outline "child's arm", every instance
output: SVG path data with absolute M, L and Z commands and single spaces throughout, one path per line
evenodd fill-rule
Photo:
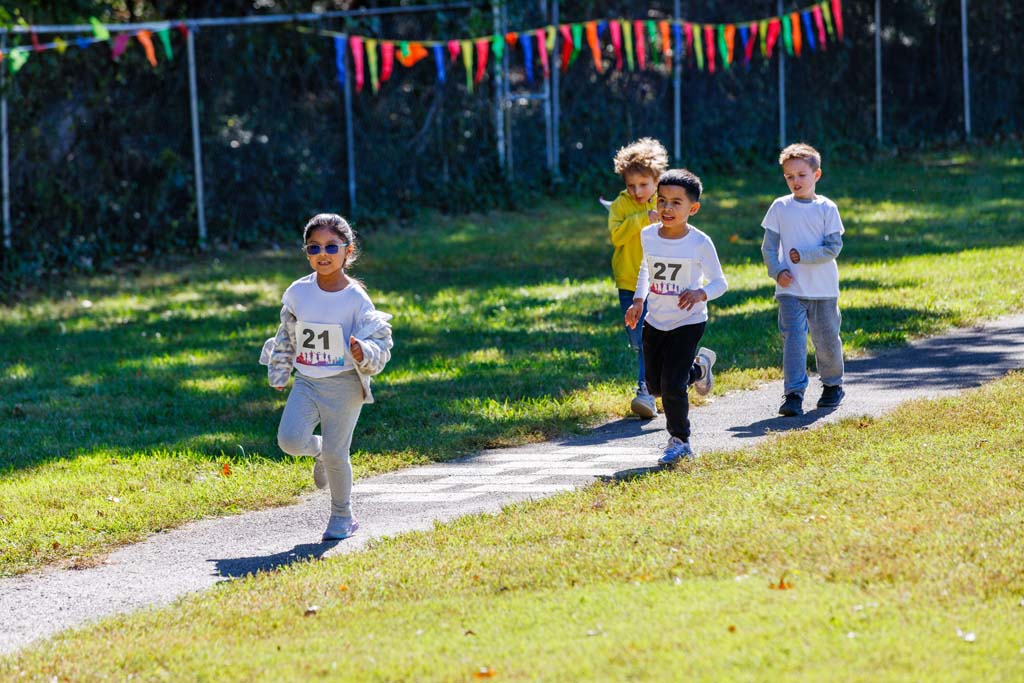
M 612 245 L 616 247 L 625 245 L 637 236 L 641 230 L 652 223 L 647 209 L 634 213 L 628 213 L 623 210 L 622 203 L 614 202 L 609 210 L 608 225 Z
M 643 304 L 649 292 L 649 271 L 647 263 L 646 254 L 643 255 L 634 294 L 633 304 L 627 310 L 625 316 L 625 323 L 631 329 L 635 329 L 643 310 Z
M 350 351 L 357 368 L 362 374 L 370 376 L 380 373 L 390 359 L 393 346 L 391 325 L 387 322 L 392 316 L 372 309 L 363 319 L 356 333 L 350 337 Z
M 296 317 L 288 306 L 283 306 L 280 312 L 281 323 L 276 336 L 265 345 L 266 354 L 266 346 L 270 347 L 269 357 L 267 359 L 269 385 L 275 388 L 282 389 L 288 384 L 295 358 L 295 329 Z
M 790 250 L 790 259 L 795 263 L 815 264 L 828 262 L 836 259 L 841 251 L 843 246 L 841 233 L 835 232 L 824 235 L 823 244 L 819 246 L 811 248 L 805 248 L 801 251 L 794 249 Z
M 709 301 L 719 297 L 727 291 L 728 285 L 713 243 L 709 240 L 706 245 L 701 248 L 699 258 L 704 277 L 707 282 L 701 287 L 695 290 L 687 289 L 678 296 L 678 307 L 684 310 L 690 310 L 694 305 L 703 301 Z

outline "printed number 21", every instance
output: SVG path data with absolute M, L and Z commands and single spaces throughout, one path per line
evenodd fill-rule
M 668 264 L 657 262 L 653 264 L 655 269 L 654 278 L 655 279 L 663 280 L 667 278 L 664 277 L 666 269 L 672 269 L 672 275 L 670 279 L 674 281 L 676 278 L 681 267 L 681 264 Z
M 303 331 L 305 338 L 303 342 L 303 348 L 313 349 L 317 348 L 313 342 L 316 337 L 319 337 L 323 342 L 323 350 L 329 350 L 329 334 L 327 330 L 325 330 L 319 335 L 315 335 L 314 331 L 308 328 Z

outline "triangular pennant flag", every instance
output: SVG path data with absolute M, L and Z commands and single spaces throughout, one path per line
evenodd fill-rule
M 635 70 L 634 53 L 635 55 L 632 34 L 632 28 L 629 20 L 621 20 L 620 35 L 624 40 L 626 61 L 628 68 L 631 72 Z M 619 22 L 613 22 L 613 25 Z
M 380 45 L 381 59 L 381 72 L 380 77 L 381 83 L 387 82 L 390 78 L 393 72 L 395 53 L 395 46 L 393 42 L 389 41 L 382 41 Z
M 770 54 L 771 54 L 767 48 L 767 39 L 769 31 L 769 22 L 766 20 L 761 20 L 759 23 L 760 46 L 762 57 L 766 58 L 770 58 Z
M 444 50 L 441 44 L 437 44 L 432 47 L 438 82 L 442 84 L 446 83 L 446 78 L 444 58 Z
M 783 42 L 787 54 L 792 55 L 793 53 L 792 26 L 790 16 L 784 16 L 781 18 Z
M 166 58 L 169 60 L 173 59 L 173 50 L 170 42 L 169 29 L 165 28 L 155 32 L 162 45 Z
M 704 45 L 706 53 L 706 61 L 709 73 L 716 73 L 716 54 L 714 36 L 714 27 L 711 25 L 703 25 L 704 35 Z
M 460 42 L 460 49 L 465 70 L 466 82 L 467 89 L 471 94 L 473 91 L 473 53 L 471 41 L 464 40 Z
M 676 23 L 672 25 L 674 37 L 675 49 L 682 51 L 684 50 L 684 40 L 682 36 L 683 27 L 680 24 Z M 681 53 L 680 65 L 682 61 L 687 55 L 685 51 Z M 691 41 L 687 40 L 687 44 Z
M 736 25 L 730 24 L 725 27 L 725 37 L 727 60 L 726 59 L 727 66 L 731 66 L 734 60 L 736 29 Z
M 616 71 L 623 71 L 622 37 L 622 32 L 621 25 L 616 21 L 612 21 L 609 26 L 610 36 L 610 40 L 613 46 L 616 62 Z
M 347 36 L 334 36 L 336 76 L 337 80 L 340 87 L 344 90 L 346 79 L 346 64 Z
M 831 11 L 827 0 L 820 3 L 820 7 L 826 24 L 828 35 L 835 39 L 835 29 L 833 23 Z
M 454 63 L 458 57 L 461 51 L 460 43 L 456 40 L 449 40 L 447 43 L 447 48 L 450 58 L 450 62 Z
M 548 52 L 547 48 L 546 33 L 545 29 L 536 29 L 535 35 L 537 43 L 538 54 L 542 67 L 545 79 L 549 78 L 550 74 L 550 66 Z
M 154 67 L 158 66 L 154 47 L 152 40 L 152 35 L 151 31 L 145 30 L 140 30 L 136 35 L 137 39 L 143 47 L 147 60 Z
M 502 60 L 504 55 L 505 43 L 502 37 L 496 34 L 492 35 L 491 50 L 495 56 L 495 60 Z
M 365 39 L 365 50 L 372 91 L 376 95 L 379 91 L 380 83 L 379 79 L 378 58 L 378 39 Z
M 749 29 L 749 37 L 744 40 L 744 65 L 747 69 L 752 59 L 754 48 L 758 41 L 759 26 L 758 22 L 751 22 Z
M 83 49 L 87 47 L 96 42 L 98 42 L 96 38 L 83 38 L 85 37 L 75 39 L 75 44 L 78 48 Z
M 418 62 L 427 57 L 429 53 L 421 43 L 417 42 L 404 43 L 405 50 L 398 53 L 395 57 L 403 67 L 409 68 L 413 66 Z
M 693 51 L 695 55 L 697 67 L 700 70 L 704 70 L 704 57 L 702 36 L 698 26 L 694 26 L 692 31 L 693 41 Z
M 792 32 L 793 51 L 797 57 L 801 57 L 803 43 L 801 30 L 800 27 L 799 14 L 796 12 L 790 14 L 790 21 Z
M 97 19 L 94 17 L 90 17 L 90 24 L 92 25 L 94 37 L 99 41 L 109 40 L 110 36 L 109 30 Z
M 773 50 L 777 42 L 780 32 L 782 22 L 777 18 L 772 18 L 768 23 L 766 41 L 766 54 L 767 58 L 771 58 Z
M 30 34 L 30 39 L 32 46 L 33 52 L 42 52 L 43 49 L 38 37 L 33 30 Z
M 658 26 L 661 43 L 661 51 L 664 58 L 666 67 L 671 68 L 671 61 L 672 51 L 670 35 L 669 21 L 659 21 Z
M 516 32 L 509 32 L 505 34 L 505 39 L 507 43 L 510 47 L 514 47 L 517 43 L 519 39 L 519 34 Z
M 532 39 L 529 33 L 525 32 L 519 35 L 519 40 L 523 52 L 524 62 L 524 69 L 526 78 L 528 83 L 533 83 L 534 79 L 533 72 L 533 56 Z
M 656 51 L 656 43 L 658 36 L 657 26 L 655 20 L 648 20 L 645 22 L 646 30 L 646 43 L 649 48 L 649 52 L 653 59 L 653 57 Z
M 485 73 L 490 51 L 490 39 L 484 38 L 475 41 L 476 55 L 476 69 L 474 79 L 475 84 L 480 83 Z
M 356 82 L 356 89 L 357 93 L 362 91 L 365 82 L 364 69 L 364 58 L 363 39 L 359 36 L 352 36 L 349 41 L 349 45 L 352 53 Z
M 582 50 L 583 41 L 584 27 L 582 24 L 573 24 L 571 27 L 573 42 L 573 51 L 570 59 L 570 63 L 574 62 Z
M 66 51 L 67 47 L 67 42 L 59 37 L 55 37 L 54 42 L 55 47 L 59 54 L 63 55 Z
M 806 12 L 801 13 L 801 17 L 803 28 L 803 35 L 806 36 L 808 46 L 809 46 L 812 51 L 816 51 L 816 42 L 814 32 L 811 21 L 812 19 L 810 13 L 805 11 Z
M 545 42 L 546 48 L 549 53 L 553 53 L 555 46 L 556 34 L 556 30 L 554 26 L 547 26 L 545 30 L 546 41 Z
M 30 55 L 29 51 L 21 49 L 11 49 L 9 53 L 9 69 L 12 74 L 16 74 L 24 65 L 28 60 Z
M 812 10 L 815 25 L 817 29 L 818 43 L 819 49 L 826 50 L 826 33 L 821 6 L 815 5 Z
M 114 39 L 111 51 L 112 57 L 115 61 L 119 60 L 120 56 L 126 51 L 130 37 L 127 33 L 122 33 L 117 35 Z
M 730 63 L 731 59 L 729 55 L 728 47 L 726 43 L 725 25 L 719 23 L 716 28 L 717 50 L 721 57 L 722 64 L 727 71 L 730 67 Z
M 836 30 L 839 42 L 844 40 L 844 30 L 843 25 L 841 0 L 831 0 L 832 14 L 833 20 L 835 23 Z
M 561 62 L 560 67 L 563 72 L 567 71 L 573 52 L 573 41 L 569 25 L 560 25 L 559 30 L 561 38 Z
M 646 68 L 646 43 L 644 33 L 644 23 L 637 19 L 634 23 L 634 38 L 638 69 L 642 70 Z
M 587 42 L 590 49 L 595 69 L 600 73 L 603 73 L 603 62 L 598 38 L 597 25 L 596 21 L 590 21 L 585 23 Z

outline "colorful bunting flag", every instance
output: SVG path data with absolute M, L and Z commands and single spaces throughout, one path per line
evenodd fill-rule
M 709 25 L 703 25 L 704 35 L 704 45 L 706 53 L 706 60 L 709 73 L 715 73 L 716 69 L 716 58 L 713 26 Z
M 533 57 L 532 40 L 529 33 L 522 33 L 519 38 L 523 53 L 524 61 L 524 69 L 526 77 L 528 83 L 533 83 L 534 78 L 533 73 Z
M 598 39 L 597 22 L 590 21 L 585 23 L 587 42 L 590 49 L 595 69 L 600 73 L 603 73 L 603 62 Z
M 130 36 L 126 33 L 121 33 L 116 36 L 113 42 L 112 49 L 112 57 L 116 62 L 126 50 L 129 42 Z
M 703 42 L 700 27 L 695 25 L 692 30 L 693 40 L 693 49 L 696 59 L 698 70 L 704 70 L 704 57 Z
M 692 25 L 689 23 L 684 24 L 685 40 L 685 51 L 687 55 L 694 54 L 694 33 Z
M 55 37 L 54 42 L 55 47 L 59 54 L 63 55 L 67 48 L 67 44 L 64 40 L 59 37 Z
M 749 29 L 749 36 L 744 39 L 744 67 L 749 69 L 749 65 L 752 59 L 754 48 L 758 41 L 759 26 L 759 22 L 751 22 Z
M 566 25 L 561 25 L 559 31 L 562 38 L 561 45 L 561 69 L 564 73 L 568 69 L 573 53 L 573 39 L 570 27 Z
M 466 78 L 466 88 L 471 94 L 473 91 L 473 56 L 472 45 L 469 40 L 464 40 L 459 42 Z
M 777 42 L 781 28 L 781 22 L 778 18 L 774 18 L 768 21 L 766 43 L 766 55 L 770 60 L 774 48 Z
M 844 40 L 844 35 L 841 0 L 831 0 L 831 5 L 832 9 L 831 13 L 834 21 L 839 42 Z
M 803 28 L 803 35 L 806 36 L 808 45 L 812 51 L 816 51 L 816 43 L 813 28 L 811 22 L 811 17 L 810 13 L 805 11 L 806 12 L 801 13 L 801 17 Z
M 460 43 L 456 40 L 449 40 L 447 43 L 447 48 L 450 58 L 450 62 L 454 63 L 458 57 L 461 51 Z
M 405 50 L 396 54 L 396 58 L 401 65 L 406 68 L 410 68 L 420 61 L 426 58 L 430 54 L 420 42 L 408 42 L 403 44 Z
M 821 2 L 820 7 L 826 24 L 828 35 L 835 39 L 835 29 L 833 23 L 832 14 L 828 2 Z
M 99 41 L 109 40 L 110 36 L 109 30 L 97 19 L 94 16 L 89 19 L 93 29 L 93 36 Z
M 16 74 L 24 65 L 28 60 L 30 55 L 30 51 L 19 49 L 12 49 L 9 53 L 9 69 L 12 74 Z
M 785 48 L 786 54 L 793 55 L 793 50 L 792 27 L 791 18 L 788 16 L 783 16 L 781 19 L 783 43 Z
M 658 27 L 660 35 L 662 56 L 663 55 L 666 67 L 670 69 L 672 52 L 670 36 L 669 21 L 662 21 L 658 23 Z
M 347 36 L 334 36 L 336 76 L 339 85 L 344 92 L 346 69 L 345 57 L 347 46 Z
M 800 57 L 802 53 L 802 46 L 803 42 L 802 37 L 802 33 L 800 28 L 799 13 L 795 12 L 789 15 L 791 25 L 792 35 L 793 51 L 797 57 Z
M 380 86 L 378 60 L 378 39 L 365 39 L 365 50 L 368 70 L 373 94 L 378 94 Z
M 634 22 L 634 38 L 638 69 L 643 70 L 646 68 L 646 48 L 644 32 L 644 23 L 638 20 Z
M 490 39 L 484 38 L 475 41 L 476 55 L 476 69 L 474 77 L 474 83 L 479 85 L 485 73 L 490 51 Z
M 736 29 L 736 25 L 730 24 L 725 27 L 725 38 L 727 59 L 726 61 L 727 67 L 731 66 L 734 60 Z
M 824 50 L 826 49 L 826 34 L 823 17 L 821 6 L 815 5 L 812 10 L 815 25 L 817 29 L 818 45 L 819 49 Z
M 382 41 L 380 45 L 381 71 L 380 77 L 381 83 L 387 82 L 392 75 L 394 67 L 395 53 L 395 46 L 393 42 L 389 41 Z
M 545 79 L 547 79 L 550 75 L 550 68 L 546 37 L 546 31 L 542 29 L 536 29 L 536 36 L 538 53 Z
M 361 92 L 363 88 L 365 80 L 364 71 L 364 58 L 363 39 L 358 36 L 352 36 L 349 41 L 349 45 L 352 53 L 356 82 L 356 91 Z
M 157 65 L 157 61 L 154 46 L 152 40 L 152 35 L 151 31 L 145 30 L 141 30 L 136 34 L 136 38 L 143 47 L 147 60 L 151 66 L 156 67 Z
M 173 59 L 173 50 L 170 41 L 169 28 L 165 28 L 155 32 L 162 45 L 166 57 L 169 61 Z
M 635 54 L 633 42 L 631 25 L 626 19 L 620 22 L 621 35 L 624 40 L 624 47 L 626 58 L 628 68 L 631 72 L 635 70 L 635 61 L 634 54 Z
M 496 60 L 502 60 L 504 55 L 505 43 L 502 37 L 496 34 L 492 36 L 491 46 L 491 50 L 494 55 Z
M 446 82 L 446 78 L 444 58 L 444 51 L 442 46 L 439 44 L 432 47 L 437 77 L 437 79 L 440 84 L 444 84 Z
M 610 33 L 610 39 L 614 50 L 616 62 L 616 70 L 621 72 L 623 68 L 622 39 L 622 28 L 619 22 L 613 21 L 609 25 Z

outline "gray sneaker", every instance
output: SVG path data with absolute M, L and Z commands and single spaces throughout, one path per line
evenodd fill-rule
M 695 364 L 702 369 L 702 376 L 693 383 L 695 391 L 700 395 L 704 396 L 710 393 L 713 387 L 714 381 L 712 368 L 716 360 L 716 353 L 705 347 L 700 347 L 695 358 Z
M 643 418 L 648 419 L 656 417 L 658 413 L 655 398 L 649 393 L 645 383 L 641 383 L 638 387 L 636 395 L 631 402 L 631 409 L 633 413 Z
M 683 441 L 677 437 L 672 436 L 669 440 L 663 455 L 659 460 L 659 464 L 664 465 L 672 465 L 684 459 L 692 459 L 697 456 L 692 450 L 688 442 Z
M 353 535 L 360 526 L 354 517 L 343 517 L 335 515 L 331 515 L 328 525 L 322 537 L 322 541 L 341 540 L 347 538 Z

